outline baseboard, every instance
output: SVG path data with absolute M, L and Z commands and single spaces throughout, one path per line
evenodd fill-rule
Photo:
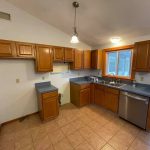
M 39 112 L 36 112 L 29 114 L 18 118 L 7 121 L 1 124 L 0 125 L 0 130 L 2 126 L 5 125 L 6 125 L 15 121 L 23 120 L 25 118 L 38 113 Z

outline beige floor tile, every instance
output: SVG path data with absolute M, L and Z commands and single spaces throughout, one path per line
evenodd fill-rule
M 137 138 L 149 145 L 150 145 L 150 133 L 143 130 L 141 130 L 140 133 L 139 133 Z
M 67 125 L 62 127 L 61 129 L 65 135 L 68 135 L 76 131 L 76 128 L 73 123 L 71 123 L 67 124 Z
M 32 128 L 30 131 L 34 142 L 37 140 L 41 139 L 42 141 L 43 137 L 44 137 L 49 133 L 46 132 L 46 128 L 45 127 L 41 127 L 37 126 L 39 127 Z
M 54 144 L 54 149 L 57 150 L 73 150 L 73 148 L 66 138 L 63 139 L 59 142 L 56 144 Z
M 13 133 L 10 134 L 0 135 L 0 150 L 6 150 L 4 149 L 8 150 L 11 149 L 9 150 L 14 150 L 15 146 L 14 145 L 14 136 L 15 138 L 14 133 L 12 134 Z
M 120 150 L 124 150 L 128 149 L 128 148 L 135 138 L 136 137 L 132 134 L 125 131 L 119 131 L 111 140 L 110 138 L 109 144 L 116 149 Z
M 108 144 L 107 144 L 100 150 L 115 150 L 113 147 Z
M 85 142 L 81 144 L 74 149 L 76 150 L 94 150 L 91 145 L 90 145 L 86 142 Z
M 146 144 L 142 141 L 138 139 L 136 139 L 132 144 L 130 148 L 128 149 L 131 150 L 150 150 L 150 146 Z
M 77 119 L 73 121 L 72 124 L 74 124 L 75 129 L 77 130 L 85 126 L 85 124 L 80 120 L 82 119 Z
M 91 121 L 88 125 L 93 131 L 97 131 L 96 130 L 101 128 L 101 126 L 97 123 L 99 122 L 97 122 L 93 120 L 94 121 Z
M 102 128 L 101 129 L 96 131 L 97 136 L 98 135 L 107 141 L 108 141 L 118 132 L 112 128 L 112 129 L 104 127 Z
M 53 121 L 50 121 L 42 125 L 45 127 L 46 131 L 48 134 L 57 130 L 58 130 L 59 127 L 55 120 L 51 120 Z
M 85 141 L 86 140 L 82 137 L 78 131 L 77 131 L 72 134 L 68 136 L 67 137 L 73 148 L 77 147 L 77 146 Z
M 106 141 L 95 134 L 92 134 L 91 136 L 86 139 L 89 144 L 96 150 L 98 150 L 102 148 L 106 143 Z
M 23 137 L 15 141 L 15 150 L 29 149 L 32 149 L 33 147 L 32 139 L 30 135 L 29 137 Z
M 48 135 L 50 140 L 52 143 L 53 144 L 55 144 L 62 140 L 64 137 L 64 135 L 60 129 L 57 130 L 53 132 Z
M 82 136 L 86 139 L 92 135 L 93 134 L 95 133 L 92 131 L 92 129 L 87 126 L 84 127 L 77 131 L 79 131 L 81 135 Z
M 62 127 L 68 124 L 69 123 L 67 119 L 63 117 L 64 118 L 57 118 L 56 121 L 59 127 Z
M 79 119 L 85 124 L 87 124 L 91 122 L 92 120 L 87 116 L 82 114 L 82 115 L 79 116 Z
M 50 150 L 51 149 L 52 150 L 53 148 L 53 147 L 50 141 L 48 136 L 46 136 L 41 140 L 37 140 L 39 141 L 34 142 L 34 149 L 37 150 Z

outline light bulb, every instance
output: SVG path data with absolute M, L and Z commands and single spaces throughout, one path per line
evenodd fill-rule
M 73 35 L 70 42 L 73 43 L 79 43 L 79 39 L 78 39 L 77 35 Z
M 112 43 L 117 44 L 121 41 L 121 38 L 119 37 L 113 37 L 110 39 Z

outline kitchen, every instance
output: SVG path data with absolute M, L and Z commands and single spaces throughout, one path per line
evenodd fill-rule
M 54 23 L 43 21 L 40 12 L 46 6 L 37 1 L 37 7 L 33 7 L 33 0 L 30 7 L 25 1 L 9 0 L 1 0 L 0 11 L 11 14 L 11 20 L 0 19 L 1 34 L 0 35 L 0 81 L 1 85 L 0 98 L 1 102 L 0 111 L 0 122 L 1 126 L 0 139 L 0 149 L 97 149 L 150 149 L 149 135 L 148 130 L 150 127 L 149 119 L 150 119 L 148 106 L 150 94 L 149 66 L 149 42 L 148 29 L 128 38 L 122 33 L 114 33 L 107 25 L 108 33 L 100 22 L 99 27 L 95 24 L 95 29 L 87 30 L 91 35 L 85 33 L 83 28 L 78 31 L 79 37 L 82 37 L 79 44 L 73 44 L 69 42 L 72 34 L 72 27 L 74 16 L 74 7 L 72 7 L 72 2 L 66 0 L 62 6 L 63 2 L 58 2 L 46 1 L 47 4 L 56 6 L 50 10 L 51 19 Z M 104 9 L 102 9 L 102 5 L 108 8 L 108 3 L 95 0 L 95 3 L 79 1 L 80 6 L 77 9 L 77 21 L 79 18 L 80 27 L 89 27 L 88 24 L 83 26 L 82 18 L 87 18 L 83 21 L 87 21 L 89 16 L 83 17 L 81 10 L 85 9 L 88 16 L 90 9 L 83 8 L 93 4 L 92 11 L 94 13 L 103 14 Z M 67 15 L 68 10 L 71 16 L 67 26 L 71 33 L 67 34 L 66 29 L 59 26 L 64 26 L 63 21 L 61 25 L 56 27 L 56 20 L 60 22 L 61 17 L 55 20 L 52 13 L 57 6 L 59 8 L 62 14 Z M 97 29 L 105 31 L 106 35 L 110 32 L 111 36 L 106 37 L 103 33 L 105 41 L 101 40 L 100 43 L 94 37 L 98 36 Z M 40 117 L 38 103 L 49 99 L 53 100 L 54 103 L 44 103 Z M 144 6 L 146 12 L 149 2 L 137 3 L 135 13 L 139 7 L 141 10 Z M 116 37 L 110 40 L 118 40 L 120 44 L 109 41 L 105 43 L 110 37 L 120 35 L 122 39 Z M 44 90 L 50 87 L 48 91 L 44 94 L 38 83 L 46 84 Z M 132 22 L 132 20 L 130 25 L 135 22 L 137 24 L 140 19 L 144 18 L 144 13 Z M 61 107 L 58 106 L 58 94 L 61 94 Z M 102 10 L 99 12 L 95 12 L 93 9 L 99 8 L 100 6 Z M 116 74 L 123 74 L 125 78 L 121 77 L 117 78 Z M 133 29 L 131 26 L 126 32 L 130 33 Z M 122 6 L 125 2 L 121 1 L 117 6 Z M 125 21 L 113 19 L 127 25 Z M 112 64 L 123 64 L 126 66 L 117 66 Z M 145 26 L 147 20 L 146 19 L 142 22 Z M 146 100 L 139 103 L 138 99 Z M 110 4 L 115 8 L 115 4 Z M 126 4 L 125 8 L 130 6 Z M 81 42 L 83 38 L 85 42 Z M 106 15 L 106 20 L 109 20 Z

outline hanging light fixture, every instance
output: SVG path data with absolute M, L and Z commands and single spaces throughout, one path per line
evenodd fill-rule
M 78 35 L 76 27 L 76 10 L 79 6 L 79 3 L 77 2 L 73 2 L 72 4 L 75 9 L 74 23 L 74 27 L 73 30 L 74 28 L 74 33 L 72 37 L 70 42 L 73 43 L 79 43 Z

